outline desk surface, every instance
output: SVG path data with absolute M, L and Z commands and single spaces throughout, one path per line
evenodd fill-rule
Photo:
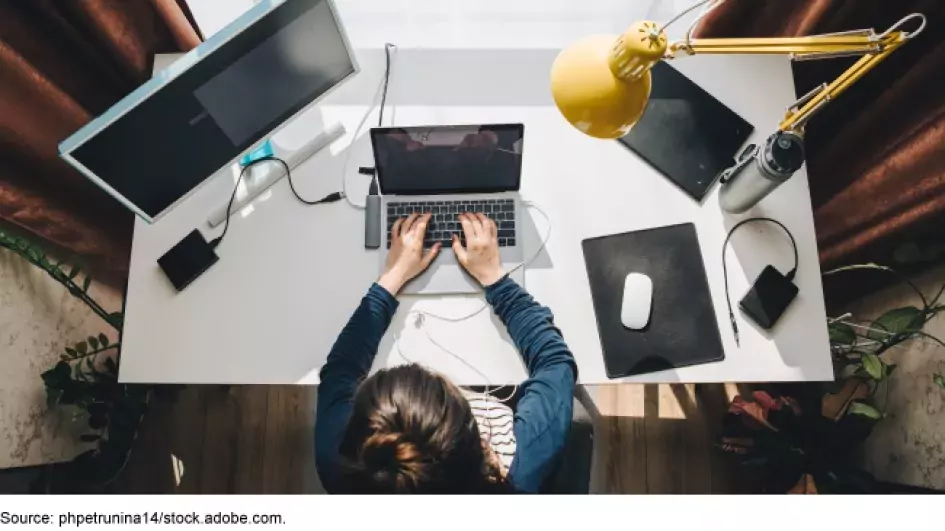
M 572 129 L 553 106 L 547 85 L 549 68 L 559 48 L 589 32 L 618 32 L 637 17 L 668 18 L 674 5 L 591 0 L 579 3 L 515 2 L 338 2 L 363 71 L 358 76 L 279 133 L 281 142 L 302 141 L 325 123 L 343 122 L 349 133 L 292 172 L 301 194 L 315 198 L 340 189 L 344 156 L 351 149 L 348 190 L 359 201 L 369 182 L 355 168 L 373 163 L 366 132 L 352 142 L 353 132 L 383 75 L 383 42 L 399 45 L 385 121 L 399 125 L 505 122 L 524 122 L 526 129 L 521 196 L 540 205 L 552 222 L 549 244 L 525 273 L 526 288 L 552 311 L 577 360 L 581 383 L 652 382 L 799 381 L 832 379 L 824 306 L 806 170 L 802 171 L 744 216 L 724 215 L 718 206 L 717 187 L 700 205 L 617 142 L 593 140 Z M 128 287 L 120 380 L 127 382 L 314 384 L 333 341 L 379 271 L 377 253 L 363 249 L 363 213 L 342 202 L 313 207 L 298 203 L 282 180 L 232 219 L 228 235 L 218 250 L 221 260 L 184 292 L 176 294 L 154 261 L 196 226 L 210 238 L 217 234 L 206 225 L 207 214 L 226 201 L 237 176 L 227 167 L 155 225 L 136 221 Z M 682 222 L 695 222 L 727 358 L 721 362 L 615 380 L 606 378 L 581 248 L 584 238 Z M 482 304 L 481 296 L 434 298 L 405 297 L 376 357 L 375 368 L 416 360 L 446 374 L 461 384 L 519 383 L 527 374 L 501 323 L 486 311 L 460 324 L 430 320 L 420 329 L 407 314 L 414 307 L 445 315 L 464 315 Z M 742 344 L 736 348 L 727 316 L 719 251 L 728 228 L 749 214 L 779 218 L 794 232 L 799 246 L 798 297 L 770 336 L 738 315 Z M 756 126 L 755 142 L 770 133 L 795 95 L 787 57 L 705 56 L 674 61 L 673 65 Z M 737 300 L 768 262 L 787 271 L 791 261 L 790 245 L 776 227 L 748 226 L 735 236 L 728 256 L 732 295 Z M 550 225 L 541 214 L 530 210 L 526 227 L 526 256 L 535 251 Z M 203 27 L 205 34 L 239 14 L 216 0 L 190 0 L 220 17 Z M 681 34 L 687 24 L 681 22 L 670 37 Z

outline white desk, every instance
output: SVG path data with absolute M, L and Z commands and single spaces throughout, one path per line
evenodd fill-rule
M 833 379 L 807 178 L 803 170 L 748 214 L 776 217 L 790 228 L 799 242 L 798 295 L 771 337 L 739 316 L 742 345 L 736 348 L 728 322 L 719 254 L 728 227 L 743 217 L 722 215 L 715 190 L 700 206 L 617 142 L 593 140 L 572 129 L 554 109 L 547 86 L 549 67 L 561 45 L 590 32 L 618 32 L 637 17 L 667 18 L 674 6 L 598 0 L 577 3 L 521 2 L 387 2 L 340 2 L 340 10 L 360 60 L 363 73 L 280 134 L 302 139 L 323 121 L 342 121 L 350 133 L 292 173 L 302 194 L 315 198 L 340 189 L 342 159 L 383 71 L 383 42 L 399 45 L 386 117 L 399 125 L 449 123 L 523 122 L 526 128 L 522 196 L 541 205 L 554 224 L 547 247 L 525 274 L 526 289 L 555 312 L 555 319 L 578 362 L 581 383 L 650 382 L 799 381 Z M 296 201 L 284 180 L 231 220 L 230 232 L 218 250 L 221 260 L 180 295 L 174 291 L 154 261 L 196 226 L 212 238 L 204 219 L 229 195 L 236 175 L 227 168 L 154 226 L 136 222 L 129 278 L 120 380 L 127 382 L 313 384 L 335 338 L 379 271 L 377 254 L 363 249 L 363 214 L 343 202 L 310 208 Z M 727 358 L 721 362 L 615 380 L 606 378 L 581 248 L 584 238 L 681 222 L 695 222 Z M 482 304 L 480 297 L 421 298 L 402 297 L 400 309 L 380 347 L 375 368 L 417 360 L 446 374 L 461 384 L 518 383 L 527 373 L 500 323 L 486 311 L 460 325 L 429 320 L 422 330 L 405 318 L 409 309 L 421 307 L 440 314 L 462 315 Z M 673 62 L 680 70 L 756 126 L 755 141 L 770 133 L 795 95 L 787 57 L 705 56 Z M 733 298 L 739 298 L 766 263 L 787 270 L 791 260 L 790 244 L 776 227 L 748 226 L 734 237 L 728 260 Z M 369 182 L 355 170 L 372 162 L 368 137 L 355 140 L 348 174 L 349 190 L 359 201 Z M 533 253 L 548 225 L 540 214 L 532 212 L 525 254 Z M 432 344 L 426 333 L 464 359 L 460 360 Z M 401 337 L 400 355 L 394 345 L 394 332 Z M 678 37 L 687 24 L 681 23 L 671 34 Z M 486 374 L 488 383 L 464 362 Z

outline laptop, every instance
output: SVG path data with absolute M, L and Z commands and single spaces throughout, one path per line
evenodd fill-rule
M 382 195 L 382 229 L 386 236 L 386 244 L 381 246 L 380 267 L 384 267 L 391 241 L 391 229 L 395 221 L 415 213 L 432 213 L 423 247 L 430 248 L 438 241 L 443 245 L 437 258 L 425 272 L 405 286 L 403 294 L 424 294 L 475 293 L 481 291 L 480 285 L 458 263 L 451 248 L 453 234 L 458 234 L 465 246 L 465 237 L 457 217 L 462 212 L 483 213 L 497 224 L 501 259 L 507 272 L 523 262 L 521 226 L 522 205 L 518 193 L 520 187 L 524 126 L 520 124 L 473 125 L 373 128 L 371 134 L 379 189 Z M 515 274 L 522 275 L 522 267 Z

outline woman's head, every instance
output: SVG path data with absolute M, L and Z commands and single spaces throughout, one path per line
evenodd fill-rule
M 496 491 L 505 486 L 498 471 L 486 457 L 472 410 L 459 389 L 445 378 L 416 365 L 407 365 L 380 371 L 364 381 L 356 394 L 352 414 L 340 447 L 345 488 L 351 492 L 378 493 L 463 493 Z

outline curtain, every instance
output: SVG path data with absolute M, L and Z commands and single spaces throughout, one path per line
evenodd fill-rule
M 188 51 L 201 41 L 184 0 L 1 0 L 0 5 L 0 219 L 40 241 L 45 240 L 61 250 L 78 255 L 101 279 L 120 286 L 127 274 L 133 216 L 116 201 L 58 158 L 57 144 L 149 78 L 154 53 Z
M 875 27 L 879 33 L 912 11 L 924 13 L 929 21 L 923 33 L 906 44 L 815 116 L 807 127 L 808 170 L 821 264 L 824 269 L 846 264 L 872 261 L 890 264 L 894 251 L 904 243 L 935 237 L 942 242 L 945 219 L 945 3 L 940 0 L 728 0 L 706 16 L 695 34 L 701 37 L 796 36 Z M 794 63 L 795 86 L 799 95 L 824 82 L 830 82 L 854 60 L 845 58 Z M 762 130 L 776 124 L 754 124 Z M 903 29 L 916 28 L 914 23 Z

